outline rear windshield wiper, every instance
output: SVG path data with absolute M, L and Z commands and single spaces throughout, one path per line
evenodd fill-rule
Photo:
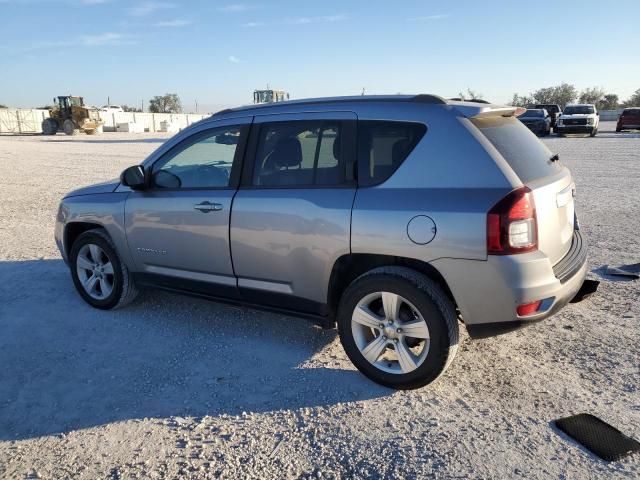
M 559 160 L 560 158 L 558 153 L 556 153 L 551 156 L 549 160 L 552 162 L 560 161 Z

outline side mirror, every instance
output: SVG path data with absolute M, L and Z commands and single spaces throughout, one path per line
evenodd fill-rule
M 120 180 L 123 185 L 127 186 L 133 190 L 143 190 L 146 186 L 146 181 L 143 166 L 137 165 L 128 168 L 124 170 L 120 176 Z
M 599 112 L 596 112 L 596 115 L 599 116 Z

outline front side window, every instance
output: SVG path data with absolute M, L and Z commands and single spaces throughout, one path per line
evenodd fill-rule
M 362 186 L 368 186 L 378 184 L 388 179 L 409 155 L 426 132 L 425 124 L 387 121 L 358 121 L 358 183 Z
M 241 136 L 246 134 L 246 127 L 223 127 L 195 134 L 184 141 L 162 159 L 155 163 L 152 172 L 152 186 L 159 189 L 196 188 L 222 188 L 230 186 L 231 173 Z
M 591 114 L 595 113 L 594 108 L 593 106 L 569 106 L 567 107 L 566 107 L 563 113 L 566 115 L 587 114 Z
M 277 187 L 320 186 L 336 186 L 346 183 L 346 160 L 342 154 L 343 150 L 342 133 L 344 129 L 344 122 L 327 120 L 325 121 L 301 121 L 266 123 L 260 126 L 258 143 L 252 182 L 252 186 Z

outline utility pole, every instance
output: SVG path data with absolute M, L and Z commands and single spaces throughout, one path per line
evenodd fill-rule
M 144 112 L 144 101 L 142 98 L 141 103 L 141 111 Z
M 196 98 L 195 103 L 195 113 L 198 113 L 198 103 Z
M 110 105 L 110 98 L 108 95 L 108 98 L 107 105 Z

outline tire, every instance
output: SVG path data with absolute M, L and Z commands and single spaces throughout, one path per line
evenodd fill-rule
M 347 355 L 360 372 L 375 382 L 394 389 L 415 389 L 426 385 L 437 379 L 453 361 L 458 345 L 458 323 L 454 306 L 439 285 L 424 275 L 406 267 L 381 267 L 366 273 L 354 280 L 342 296 L 338 309 L 337 321 L 340 340 Z M 382 296 L 383 291 L 386 298 L 398 298 L 400 307 L 396 309 L 399 313 L 392 325 L 385 317 Z M 397 352 L 402 351 L 406 353 L 408 349 L 414 349 L 410 351 L 413 363 L 401 362 Z M 374 360 L 373 364 L 362 352 L 375 345 L 384 344 L 383 350 L 376 356 L 376 349 L 369 349 L 369 354 Z M 356 309 L 367 312 L 364 316 L 366 324 L 353 320 Z M 409 327 L 419 336 L 425 335 L 424 324 L 428 341 L 407 335 L 406 331 Z
M 599 129 L 595 128 L 590 132 L 590 137 L 595 137 L 597 134 L 598 130 Z
M 42 131 L 44 135 L 54 135 L 57 133 L 58 127 L 57 122 L 50 118 L 48 118 L 42 121 Z
M 63 122 L 63 130 L 66 135 L 76 135 L 78 132 L 72 120 L 68 119 Z
M 616 128 L 615 132 L 618 133 L 620 133 L 622 130 L 623 129 L 617 128 Z
M 96 308 L 106 310 L 123 307 L 134 300 L 138 292 L 128 268 L 119 257 L 112 241 L 106 232 L 101 229 L 94 229 L 83 233 L 73 243 L 69 257 L 69 263 L 73 282 L 79 294 L 87 303 Z M 82 268 L 86 261 L 93 264 L 102 262 L 103 267 L 102 272 L 94 272 L 89 277 L 89 270 Z M 111 289 L 103 287 L 103 280 L 98 280 L 93 281 L 94 288 L 91 292 L 82 284 L 97 274 L 103 276 L 105 287 L 111 285 Z M 101 252 L 96 260 L 94 247 L 98 247 Z M 109 263 L 111 268 L 106 267 Z M 81 280 L 80 274 L 84 276 Z M 79 257 L 81 257 L 79 266 Z

